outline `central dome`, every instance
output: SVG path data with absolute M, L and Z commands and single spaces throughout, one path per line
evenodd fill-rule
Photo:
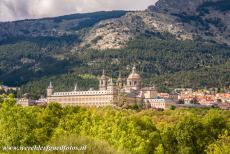
M 132 73 L 128 76 L 128 79 L 141 79 L 140 75 L 136 72 L 136 68 L 135 65 L 132 69 Z
M 128 79 L 140 79 L 141 78 L 139 74 L 135 73 L 131 73 L 128 77 Z

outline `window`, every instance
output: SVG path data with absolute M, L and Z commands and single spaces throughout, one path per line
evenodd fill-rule
M 134 81 L 134 85 L 136 86 L 137 85 L 137 81 Z

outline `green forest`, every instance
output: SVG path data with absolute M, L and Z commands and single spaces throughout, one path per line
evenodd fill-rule
M 226 154 L 230 153 L 230 112 L 217 109 L 181 109 L 161 111 L 149 110 L 144 110 L 138 111 L 107 107 L 105 108 L 88 108 L 68 106 L 69 107 L 62 107 L 58 104 L 54 103 L 44 107 L 33 106 L 31 107 L 23 107 L 15 105 L 14 95 L 0 95 L 0 147 L 11 146 L 28 146 L 39 145 L 43 146 L 48 145 L 52 146 L 69 145 L 74 146 L 87 145 L 87 151 L 79 151 L 79 153 L 90 154 L 142 154 Z M 36 154 L 42 152 L 10 151 L 0 151 L 4 154 L 10 153 L 25 154 L 25 153 Z M 55 154 L 64 152 L 53 151 L 48 153 Z M 69 152 L 68 153 L 78 153 L 75 151 Z
M 60 48 L 60 53 L 56 53 L 57 49 L 51 53 L 48 52 L 43 54 L 38 51 L 37 53 L 42 54 L 38 60 L 21 66 L 17 71 L 11 71 L 5 70 L 10 73 L 3 73 L 0 79 L 7 84 L 15 84 L 22 87 L 20 94 L 31 92 L 34 97 L 40 97 L 41 95 L 45 95 L 45 89 L 47 88 L 49 81 L 52 81 L 58 90 L 71 90 L 76 83 L 79 82 L 79 88 L 84 89 L 89 89 L 90 87 L 97 88 L 97 78 L 102 74 L 102 69 L 106 70 L 107 75 L 117 78 L 120 71 L 123 77 L 127 77 L 131 70 L 133 64 L 136 64 L 138 72 L 139 72 L 144 80 L 144 85 L 156 85 L 156 86 L 160 92 L 169 92 L 174 88 L 184 87 L 187 88 L 216 88 L 223 89 L 229 88 L 230 82 L 229 80 L 230 76 L 230 48 L 225 45 L 220 45 L 213 42 L 204 42 L 199 40 L 191 41 L 180 41 L 167 34 L 146 34 L 146 36 L 141 36 L 136 39 L 130 41 L 125 48 L 117 50 L 109 50 L 99 51 L 90 49 L 86 49 L 73 52 L 67 52 L 68 48 L 61 50 Z M 13 59 L 6 63 L 13 67 L 16 60 Z M 36 54 L 36 52 L 29 52 L 31 53 L 24 57 L 36 57 L 36 55 L 32 56 L 30 54 Z M 85 75 L 90 75 L 92 78 L 81 78 Z M 49 60 L 41 60 L 47 57 L 51 57 Z M 11 54 L 7 54 L 7 56 L 12 58 Z M 57 60 L 52 61 L 51 59 L 55 59 Z M 6 56 L 4 59 L 8 59 Z M 4 67 L 8 67 L 6 64 Z

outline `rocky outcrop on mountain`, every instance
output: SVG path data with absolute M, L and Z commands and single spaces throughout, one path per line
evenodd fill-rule
M 125 46 L 129 40 L 141 34 L 149 33 L 154 32 L 167 32 L 171 34 L 176 36 L 176 38 L 181 40 L 192 39 L 192 34 L 185 31 L 182 26 L 180 22 L 175 22 L 175 18 L 172 18 L 166 14 L 149 12 L 147 11 L 142 11 L 138 12 L 131 12 L 120 18 L 116 19 L 109 20 L 103 21 L 97 24 L 85 37 L 82 44 L 79 46 L 84 47 L 89 47 L 95 49 L 101 50 L 108 49 L 117 49 L 121 48 Z
M 137 15 L 142 18 L 144 24 L 145 30 L 152 32 L 166 32 L 176 36 L 177 39 L 182 40 L 192 39 L 192 34 L 184 30 L 182 24 L 178 22 L 175 21 L 175 18 L 172 18 L 172 17 L 165 14 L 158 13 L 152 12 L 138 12 Z
M 85 37 L 80 46 L 81 48 L 84 47 L 90 47 L 90 48 L 103 50 L 104 49 L 118 49 L 124 46 L 128 40 L 129 42 L 129 40 L 134 37 L 134 32 L 127 26 L 129 25 L 124 24 L 122 18 L 118 19 L 114 19 L 114 20 L 103 21 L 101 22 L 90 31 Z
M 148 11 L 153 12 L 158 12 L 169 15 L 176 18 L 174 19 L 183 24 L 183 28 L 187 31 L 197 35 L 204 39 L 213 40 L 220 43 L 225 43 L 230 45 L 230 0 L 159 0 L 156 5 L 148 7 Z
M 159 32 L 166 32 L 174 35 L 176 39 L 187 40 L 185 39 L 201 38 L 205 40 L 210 40 L 230 45 L 230 0 L 160 0 L 154 5 L 149 7 L 146 11 L 134 12 L 130 12 L 121 18 L 108 20 L 103 21 L 97 24 L 92 30 L 88 32 L 80 46 L 81 47 L 89 47 L 95 49 L 101 50 L 106 49 L 116 49 L 124 47 L 129 40 L 141 34 Z

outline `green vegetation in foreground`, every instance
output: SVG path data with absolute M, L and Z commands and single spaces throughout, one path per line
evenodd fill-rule
M 144 154 L 197 154 L 218 154 L 229 153 L 230 149 L 230 112 L 216 109 L 182 109 L 163 111 L 144 110 L 139 112 L 131 110 L 124 110 L 113 108 L 95 108 L 67 107 L 63 108 L 58 104 L 50 104 L 46 107 L 24 107 L 16 106 L 12 95 L 2 95 L 0 98 L 0 147 L 5 146 L 22 146 L 45 145 L 74 145 L 85 144 L 89 147 L 85 153 L 108 153 L 115 154 L 119 153 Z M 62 153 L 53 151 L 49 153 Z

